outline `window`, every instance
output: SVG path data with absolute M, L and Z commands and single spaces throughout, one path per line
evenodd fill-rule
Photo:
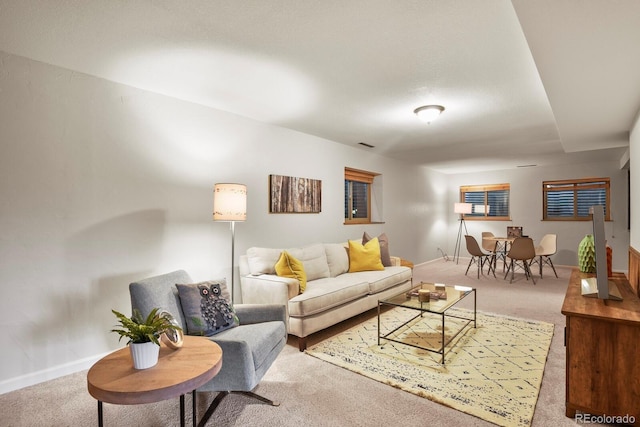
M 545 181 L 542 183 L 543 191 L 543 220 L 558 220 L 581 221 L 591 220 L 590 207 L 594 205 L 602 205 L 604 208 L 605 220 L 610 221 L 610 178 L 588 178 L 587 179 L 552 181 Z
M 345 178 L 344 182 L 345 188 L 345 224 L 356 224 L 371 223 L 371 190 L 374 179 L 378 174 L 349 168 L 345 168 Z
M 509 208 L 510 194 L 510 184 L 496 184 L 492 185 L 482 185 L 460 186 L 460 200 L 465 203 L 469 203 L 473 205 L 471 213 L 463 215 L 465 220 L 510 220 L 510 212 Z

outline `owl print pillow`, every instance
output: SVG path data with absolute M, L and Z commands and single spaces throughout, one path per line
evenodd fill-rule
M 178 290 L 180 301 L 187 325 L 187 334 L 192 335 L 211 336 L 225 330 L 239 325 L 238 320 L 230 301 L 230 295 L 226 286 L 226 282 L 223 278 L 222 280 L 201 282 L 192 284 L 176 284 Z

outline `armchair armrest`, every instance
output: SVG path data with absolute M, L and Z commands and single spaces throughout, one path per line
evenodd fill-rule
M 286 324 L 286 308 L 284 305 L 270 304 L 239 304 L 234 306 L 234 309 L 238 317 L 240 324 L 250 324 L 274 321 L 281 321 Z

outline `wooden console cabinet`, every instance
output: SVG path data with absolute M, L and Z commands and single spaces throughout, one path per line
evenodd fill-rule
M 566 352 L 566 417 L 576 417 L 576 411 L 597 416 L 634 416 L 636 425 L 640 425 L 640 299 L 633 291 L 624 274 L 616 273 L 609 279 L 615 281 L 623 297 L 623 301 L 603 300 L 581 296 L 581 278 L 592 277 L 593 275 L 582 273 L 576 268 L 572 273 L 561 312 L 566 316 L 565 340 Z

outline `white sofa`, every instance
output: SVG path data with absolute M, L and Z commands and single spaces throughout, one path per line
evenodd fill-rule
M 244 304 L 283 304 L 287 307 L 288 333 L 298 337 L 299 348 L 302 352 L 306 347 L 306 337 L 316 332 L 373 308 L 377 306 L 378 300 L 409 290 L 412 282 L 412 270 L 408 267 L 400 266 L 400 258 L 391 257 L 393 265 L 377 271 L 349 272 L 349 257 L 345 244 L 335 243 L 319 243 L 299 248 L 289 248 L 285 249 L 252 247 L 248 249 L 246 254 L 240 256 L 239 264 L 242 298 Z M 298 279 L 277 276 L 274 267 L 284 249 L 303 263 L 307 279 L 306 290 L 301 294 Z

